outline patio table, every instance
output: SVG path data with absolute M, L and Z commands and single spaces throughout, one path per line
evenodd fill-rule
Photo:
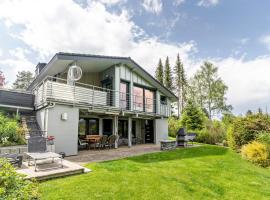
M 28 156 L 28 166 L 30 166 L 30 160 L 32 159 L 34 161 L 35 171 L 37 171 L 37 161 L 41 160 L 52 159 L 52 163 L 54 163 L 55 159 L 60 159 L 61 164 L 60 167 L 50 167 L 45 169 L 61 168 L 63 168 L 63 160 L 62 155 L 52 152 L 33 153 L 28 153 L 27 151 L 26 155 Z
M 98 143 L 100 141 L 101 137 L 102 136 L 96 135 L 89 135 L 84 139 L 90 144 L 92 144 L 90 143 L 95 144 L 94 147 L 95 150 L 96 148 L 96 143 Z

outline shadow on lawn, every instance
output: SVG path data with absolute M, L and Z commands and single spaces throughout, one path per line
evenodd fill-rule
M 221 147 L 215 146 L 206 145 L 198 147 L 190 148 L 175 149 L 177 150 L 163 152 L 147 154 L 144 155 L 127 158 L 125 159 L 132 161 L 142 163 L 150 163 L 167 161 L 172 160 L 176 160 L 194 158 L 198 157 L 213 156 L 217 156 L 226 154 L 228 150 L 228 148 Z

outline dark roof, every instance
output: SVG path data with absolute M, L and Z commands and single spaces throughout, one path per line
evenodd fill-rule
M 130 61 L 132 63 L 141 70 L 145 73 L 156 83 L 167 91 L 173 96 L 177 99 L 179 98 L 173 93 L 173 92 L 169 90 L 162 84 L 157 80 L 149 73 L 142 67 L 132 59 L 130 58 L 132 57 L 111 56 L 102 55 L 86 54 L 76 53 L 58 52 L 60 53 L 56 53 L 53 57 L 48 63 L 45 67 L 44 66 L 39 74 L 41 74 L 55 58 L 59 56 L 67 56 L 86 57 L 97 58 L 110 59 L 114 59 Z M 33 81 L 29 87 L 30 89 L 32 86 L 32 85 L 38 77 L 38 75 L 34 81 Z
M 1 106 L 9 106 L 18 107 L 29 108 L 34 109 L 34 98 L 33 94 L 27 92 L 15 90 L 0 89 L 0 102 Z

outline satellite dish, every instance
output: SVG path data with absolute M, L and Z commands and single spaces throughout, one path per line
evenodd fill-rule
M 68 80 L 72 82 L 77 81 L 81 78 L 82 74 L 82 71 L 80 67 L 76 65 L 71 65 L 73 66 L 69 67 L 68 74 Z

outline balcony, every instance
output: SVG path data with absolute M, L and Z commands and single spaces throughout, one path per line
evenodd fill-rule
M 166 116 L 170 116 L 170 109 L 169 105 L 164 105 L 155 99 L 150 99 L 124 93 L 117 91 L 99 87 L 82 83 L 76 82 L 75 85 L 71 85 L 67 84 L 67 80 L 53 77 L 47 77 L 34 89 L 35 99 L 35 107 L 41 107 L 44 103 L 51 102 L 55 102 L 69 104 L 76 106 L 90 107 L 93 108 L 105 109 L 106 108 L 119 111 L 123 110 L 129 112 L 138 112 L 153 115 Z

